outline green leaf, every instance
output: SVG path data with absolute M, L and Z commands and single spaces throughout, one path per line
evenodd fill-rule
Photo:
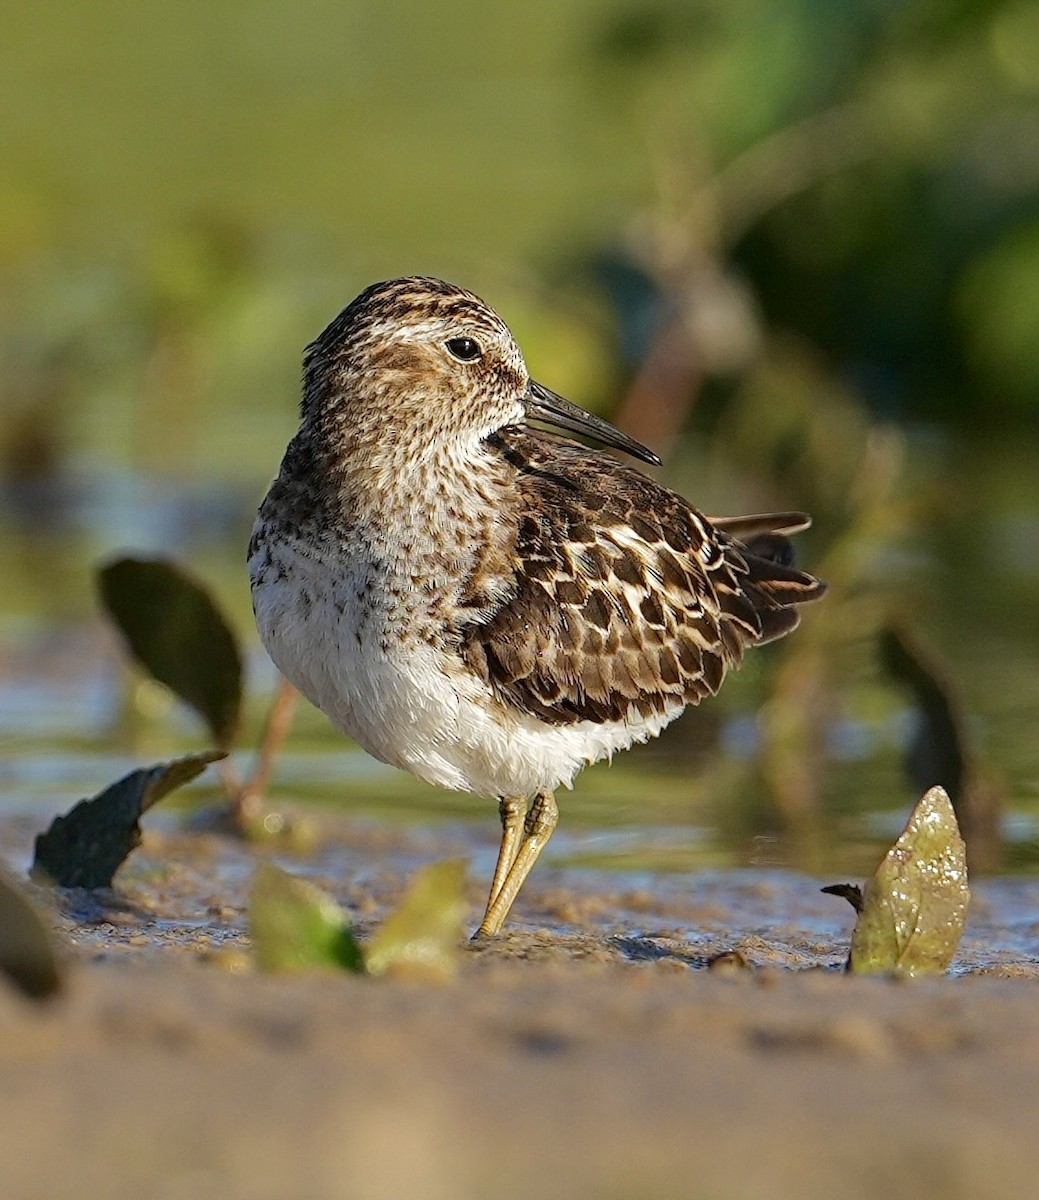
M 178 566 L 168 561 L 124 558 L 102 567 L 97 574 L 100 594 L 103 605 L 124 636 L 134 657 L 146 671 L 199 713 L 207 725 L 217 746 L 227 748 L 233 741 L 238 726 L 242 694 L 242 656 L 234 633 L 205 588 Z
M 285 971 L 327 966 L 363 973 L 365 969 L 362 953 L 345 912 L 327 892 L 311 882 L 289 873 L 268 861 L 257 867 L 249 904 L 249 917 L 252 941 L 257 964 L 262 970 Z
M 34 860 L 30 873 L 33 877 L 61 887 L 101 888 L 111 886 L 114 875 L 125 859 L 141 843 L 139 816 L 169 793 L 194 779 L 212 762 L 224 758 L 222 751 L 208 751 L 135 771 L 111 785 L 95 797 L 79 802 L 66 815 L 55 818 L 48 830 L 36 838 Z
M 443 977 L 452 975 L 456 968 L 466 909 L 465 895 L 466 865 L 461 860 L 451 860 L 427 866 L 416 875 L 400 906 L 390 915 L 366 948 L 365 956 L 368 972 L 376 975 L 391 971 L 415 972 Z
M 950 800 L 942 787 L 932 787 L 915 807 L 901 836 L 882 861 L 872 879 L 866 884 L 861 912 L 852 935 L 849 970 L 858 973 L 891 973 L 910 977 L 944 973 L 950 965 L 963 932 L 969 902 L 965 850 Z
M 39 913 L 22 892 L 4 873 L 0 872 L 0 971 L 26 995 L 32 998 L 45 998 L 59 990 L 62 978 L 56 953 L 50 933 Z

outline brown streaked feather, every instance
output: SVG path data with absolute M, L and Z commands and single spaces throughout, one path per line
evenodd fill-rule
M 784 535 L 806 527 L 809 518 L 797 512 L 709 521 L 677 495 L 640 472 L 580 446 L 512 425 L 488 438 L 515 471 L 516 496 L 524 517 L 518 522 L 514 582 L 495 611 L 476 614 L 459 632 L 465 662 L 511 705 L 549 723 L 612 722 L 672 711 L 717 691 L 728 668 L 739 663 L 746 647 L 775 639 L 798 625 L 797 605 L 821 596 L 826 585 L 792 566 L 792 553 Z
M 715 529 L 722 530 L 731 536 L 745 542 L 751 537 L 761 534 L 779 534 L 792 535 L 804 531 L 812 525 L 811 517 L 806 513 L 794 512 L 758 514 L 735 517 L 707 517 L 706 519 Z

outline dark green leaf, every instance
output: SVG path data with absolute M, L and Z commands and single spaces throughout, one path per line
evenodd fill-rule
M 212 762 L 225 757 L 221 752 L 209 751 L 133 772 L 111 785 L 98 795 L 75 805 L 66 815 L 55 818 L 48 830 L 36 838 L 31 876 L 61 887 L 103 888 L 111 886 L 114 875 L 124 860 L 140 843 L 140 815 L 175 789 L 194 779 Z
M 456 859 L 427 866 L 416 875 L 400 906 L 389 916 L 366 948 L 365 955 L 368 971 L 373 974 L 402 971 L 449 977 L 456 969 L 465 913 L 465 863 Z
M 168 561 L 125 558 L 106 565 L 98 573 L 99 594 L 106 609 L 126 639 L 132 654 L 146 670 L 202 716 L 218 746 L 225 749 L 233 742 L 240 714 L 242 686 L 242 660 L 236 637 L 204 587 L 181 568 Z
M 992 870 L 999 867 L 1003 854 L 1000 789 L 988 786 L 979 773 L 976 753 L 972 749 L 968 716 L 949 669 L 909 628 L 894 622 L 880 630 L 880 647 L 883 664 L 893 677 L 911 691 L 919 718 L 906 751 L 906 770 L 913 784 L 922 789 L 938 784 L 948 792 L 967 844 L 970 867 Z
M 249 904 L 250 931 L 257 963 L 262 970 L 285 971 L 324 966 L 342 968 L 359 973 L 365 970 L 362 953 L 345 912 L 329 894 L 312 882 L 293 875 L 268 862 L 264 862 L 257 868 Z
M 61 972 L 50 933 L 40 915 L 18 887 L 0 871 L 0 971 L 28 997 L 43 998 L 55 993 L 61 985 Z
M 947 674 L 940 665 L 904 627 L 891 623 L 880 630 L 880 649 L 883 663 L 894 679 L 911 690 L 920 716 L 920 723 L 910 746 L 907 765 L 910 778 L 917 787 L 928 787 L 936 782 L 949 793 L 954 802 L 963 794 L 967 767 L 966 720 Z
M 857 973 L 891 973 L 908 976 L 945 973 L 951 963 L 963 931 L 969 901 L 965 849 L 948 796 L 941 787 L 931 788 L 916 806 L 901 836 L 880 864 L 873 878 L 866 884 L 862 909 L 852 936 L 849 969 Z

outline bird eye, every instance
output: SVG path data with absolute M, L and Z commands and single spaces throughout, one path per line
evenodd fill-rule
M 463 362 L 473 362 L 482 357 L 482 350 L 479 344 L 471 337 L 457 337 L 446 341 L 446 348 L 453 357 Z

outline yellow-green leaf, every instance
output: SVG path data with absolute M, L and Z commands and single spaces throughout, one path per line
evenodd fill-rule
M 461 860 L 451 860 L 427 866 L 416 875 L 401 904 L 386 920 L 365 951 L 367 969 L 372 974 L 381 974 L 389 971 L 449 977 L 456 968 L 464 927 L 466 865 Z
M 258 966 L 265 971 L 289 971 L 321 966 L 340 968 L 360 973 L 364 971 L 364 960 L 346 913 L 328 893 L 314 883 L 291 874 L 266 861 L 257 868 L 249 904 L 249 920 L 254 952 Z
M 891 973 L 910 977 L 947 971 L 963 933 L 969 901 L 965 849 L 949 798 L 941 787 L 932 787 L 914 809 L 905 828 L 864 889 L 863 906 L 852 936 L 849 970 L 858 973 Z

